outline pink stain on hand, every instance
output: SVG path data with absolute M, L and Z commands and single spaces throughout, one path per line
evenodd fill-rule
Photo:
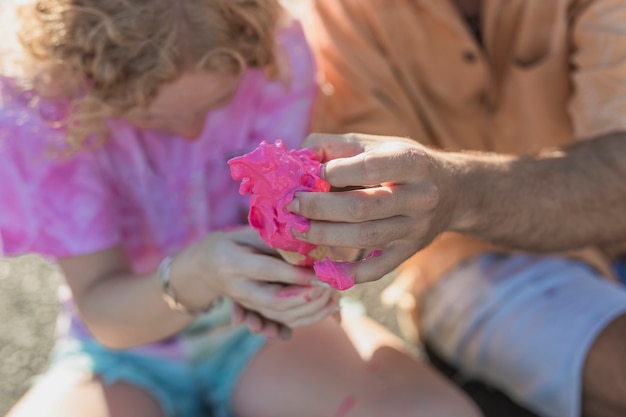
M 348 396 L 343 402 L 339 408 L 335 416 L 336 417 L 345 417 L 354 406 L 355 406 L 356 402 L 356 398 L 353 396 Z
M 279 290 L 276 294 L 277 298 L 283 299 L 288 298 L 302 297 L 308 302 L 314 301 L 311 295 L 312 287 L 294 287 L 292 288 L 288 288 Z
M 334 288 L 340 290 L 345 290 L 354 286 L 355 281 L 351 273 L 351 262 L 334 262 L 327 257 L 322 261 L 315 261 L 314 266 L 315 273 L 318 279 L 323 282 L 328 284 Z
M 308 291 L 310 291 L 308 289 L 298 288 L 289 288 L 278 291 L 277 296 L 279 298 L 290 298 L 297 297 L 303 295 L 303 292 Z M 304 296 L 308 298 L 308 295 Z
M 351 288 L 356 283 L 352 271 L 352 266 L 371 258 L 380 256 L 383 252 L 379 250 L 375 250 L 362 260 L 355 262 L 334 262 L 327 258 L 322 261 L 316 261 L 314 264 L 314 268 L 316 275 L 319 280 L 328 284 L 334 288 L 340 290 L 345 290 Z

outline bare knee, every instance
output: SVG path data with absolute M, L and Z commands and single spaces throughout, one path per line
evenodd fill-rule
M 404 373 L 400 370 L 388 372 L 382 371 L 376 373 L 362 399 L 366 403 L 360 410 L 367 410 L 366 414 L 357 414 L 363 417 L 376 417 L 380 416 L 391 417 L 405 417 L 409 416 L 424 417 L 478 417 L 482 415 L 476 405 L 463 391 L 425 363 L 414 363 L 412 367 L 409 363 L 404 367 L 412 371 Z
M 74 375 L 60 373 L 56 375 L 49 375 L 28 392 L 15 406 L 6 417 L 29 417 L 33 416 L 68 417 L 149 417 L 162 417 L 163 413 L 157 401 L 143 389 L 126 383 L 116 383 L 105 387 L 101 380 Z
M 361 409 L 367 410 L 367 414 L 357 414 L 361 417 L 377 417 L 381 416 L 390 417 L 478 417 L 482 416 L 477 406 L 466 396 L 461 392 L 449 387 L 449 389 L 441 390 L 416 391 L 411 399 L 403 398 L 399 398 L 397 393 L 392 390 L 383 390 L 377 394 L 369 396 L 362 400 L 366 402 Z
M 583 415 L 598 417 L 617 417 L 626 415 L 626 397 L 624 393 L 626 389 L 626 364 L 624 360 L 624 352 L 626 352 L 626 314 L 619 317 L 600 333 L 588 353 L 583 373 L 583 384 L 582 401 Z

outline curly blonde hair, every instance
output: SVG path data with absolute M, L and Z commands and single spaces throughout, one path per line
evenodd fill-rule
M 33 87 L 41 96 L 70 98 L 72 103 L 67 122 L 68 143 L 75 151 L 95 138 L 98 144 L 107 138 L 106 118 L 123 116 L 128 110 L 138 107 L 146 108 L 157 94 L 160 86 L 179 77 L 183 72 L 196 69 L 240 75 L 247 67 L 264 68 L 270 77 L 278 74 L 275 53 L 275 35 L 282 9 L 276 0 L 39 0 L 32 4 L 21 7 L 22 26 L 19 36 L 33 62 L 39 64 Z

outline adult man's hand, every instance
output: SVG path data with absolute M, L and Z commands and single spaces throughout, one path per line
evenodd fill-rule
M 313 148 L 324 163 L 324 177 L 334 188 L 348 190 L 334 193 L 298 193 L 288 208 L 312 220 L 310 228 L 305 234 L 294 234 L 297 238 L 313 243 L 322 245 L 382 249 L 381 255 L 351 265 L 356 282 L 366 282 L 380 278 L 429 243 L 441 232 L 449 228 L 453 217 L 456 191 L 453 174 L 455 167 L 445 159 L 445 154 L 428 149 L 409 139 L 373 136 L 364 134 L 332 135 L 313 134 L 305 142 L 305 146 Z
M 625 204 L 623 179 L 626 172 L 626 163 L 622 156 L 626 150 L 626 132 L 617 132 L 557 149 L 547 150 L 536 155 L 518 156 L 489 153 L 450 152 L 428 149 L 418 143 L 407 139 L 356 134 L 342 135 L 311 135 L 304 144 L 317 150 L 325 165 L 325 178 L 335 188 L 354 187 L 359 188 L 337 193 L 299 193 L 288 208 L 312 220 L 310 230 L 299 238 L 315 244 L 382 249 L 382 255 L 351 265 L 356 282 L 376 280 L 389 272 L 414 253 L 427 245 L 442 231 L 456 231 L 512 248 L 538 252 L 551 252 L 575 249 L 595 244 L 611 244 L 624 240 L 626 225 L 623 214 Z

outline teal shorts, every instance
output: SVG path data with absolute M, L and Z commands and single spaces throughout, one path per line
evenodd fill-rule
M 167 355 L 143 349 L 129 350 L 112 350 L 104 347 L 92 339 L 84 339 L 68 337 L 59 340 L 54 350 L 49 370 L 42 378 L 53 375 L 57 371 L 75 371 L 100 378 L 106 386 L 120 381 L 141 387 L 158 401 L 167 417 L 232 417 L 231 398 L 234 387 L 246 366 L 264 344 L 264 336 L 250 333 L 245 327 L 228 324 L 229 306 L 225 305 L 220 311 L 214 312 L 198 320 L 171 343 L 180 344 L 178 355 Z

